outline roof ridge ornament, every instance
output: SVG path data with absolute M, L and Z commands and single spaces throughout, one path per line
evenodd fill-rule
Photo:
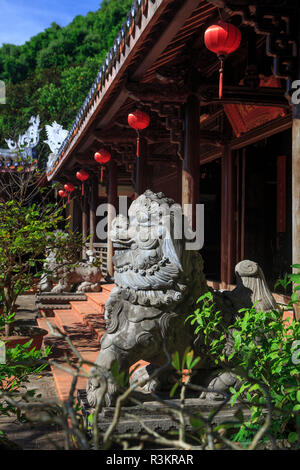
M 68 135 L 68 130 L 63 129 L 63 126 L 59 124 L 54 120 L 51 125 L 46 125 L 45 128 L 47 136 L 47 140 L 43 140 L 49 147 L 51 151 L 47 161 L 47 173 L 53 168 L 54 164 L 57 159 L 59 152 L 59 150 L 64 142 Z
M 30 125 L 27 130 L 23 135 L 19 135 L 18 140 L 19 141 L 15 141 L 11 139 L 5 139 L 9 149 L 13 151 L 20 150 L 21 154 L 26 157 L 32 155 L 32 149 L 38 145 L 39 141 L 39 136 L 41 129 L 39 128 L 40 122 L 40 115 L 35 116 L 31 116 L 29 121 Z

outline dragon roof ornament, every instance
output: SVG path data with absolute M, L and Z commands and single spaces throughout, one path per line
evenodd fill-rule
M 18 151 L 25 157 L 32 157 L 32 149 L 38 145 L 39 141 L 39 135 L 41 130 L 39 127 L 40 123 L 40 119 L 39 115 L 35 116 L 31 116 L 29 121 L 30 125 L 27 130 L 24 134 L 19 136 L 17 141 L 10 139 L 5 139 L 9 149 L 11 151 L 10 156 L 12 156 L 13 152 L 18 153 Z

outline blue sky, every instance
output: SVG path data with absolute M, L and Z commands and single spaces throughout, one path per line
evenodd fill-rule
M 53 22 L 57 22 L 60 26 L 64 26 L 71 22 L 74 17 L 79 14 L 84 15 L 90 11 L 97 11 L 102 0 L 10 0 L 0 0 L 0 46 L 4 43 L 10 43 L 18 45 L 23 44 L 33 36 L 42 31 Z

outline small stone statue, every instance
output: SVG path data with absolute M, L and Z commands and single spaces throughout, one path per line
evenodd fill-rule
M 194 329 L 185 319 L 196 307 L 196 300 L 206 292 L 212 291 L 217 308 L 222 311 L 225 325 L 231 324 L 240 307 L 250 307 L 255 301 L 260 300 L 259 307 L 265 310 L 276 308 L 276 303 L 266 284 L 262 271 L 256 263 L 249 261 L 243 261 L 237 265 L 236 270 L 238 280 L 236 289 L 231 292 L 217 292 L 208 288 L 203 272 L 203 261 L 201 255 L 196 251 L 187 250 L 185 237 L 178 236 L 178 227 L 182 226 L 184 218 L 180 207 L 162 193 L 156 194 L 148 190 L 132 203 L 129 209 L 129 221 L 123 216 L 116 217 L 112 224 L 111 238 L 115 249 L 113 260 L 115 269 L 115 287 L 106 303 L 105 314 L 107 333 L 102 337 L 101 348 L 96 362 L 101 368 L 109 370 L 116 359 L 120 370 L 127 370 L 133 364 L 142 359 L 150 363 L 133 374 L 132 381 L 149 375 L 167 362 L 165 348 L 171 356 L 176 350 L 181 357 L 190 345 L 201 358 L 201 342 L 194 336 Z M 207 359 L 203 358 L 198 364 L 199 374 L 205 384 L 218 391 L 232 385 L 237 380 L 235 376 L 219 376 Z M 147 383 L 144 391 L 171 389 L 175 372 L 170 368 Z M 91 406 L 95 406 L 101 385 L 94 377 L 87 384 L 87 397 Z M 114 383 L 109 382 L 105 399 L 108 406 L 113 404 L 117 395 L 117 389 Z
M 94 254 L 91 250 L 87 250 L 88 259 L 80 262 L 74 267 L 71 270 L 68 265 L 63 263 L 57 263 L 56 259 L 56 255 L 54 251 L 49 252 L 44 265 L 45 272 L 42 276 L 38 287 L 41 293 L 49 292 L 58 294 L 63 293 L 67 293 L 71 291 L 71 286 L 77 284 L 76 293 L 91 292 L 97 292 L 101 291 L 101 286 L 100 282 L 102 279 L 101 269 L 93 264 L 95 260 Z M 53 281 L 57 281 L 57 283 L 53 288 Z

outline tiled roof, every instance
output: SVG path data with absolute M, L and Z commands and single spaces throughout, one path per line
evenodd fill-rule
M 28 155 L 23 155 L 23 156 L 16 152 L 8 149 L 0 149 L 0 173 L 5 173 L 15 171 L 31 171 L 36 168 L 37 161 L 35 157 L 35 153 L 31 151 Z
M 127 13 L 127 18 L 118 34 L 101 67 L 82 106 L 81 107 L 71 127 L 67 136 L 58 152 L 57 159 L 55 160 L 47 173 L 48 180 L 51 179 L 63 160 L 66 150 L 73 142 L 79 130 L 86 119 L 94 109 L 95 101 L 99 102 L 102 98 L 106 91 L 110 86 L 116 72 L 124 61 L 124 55 L 128 54 L 126 47 L 130 42 L 131 37 L 135 34 L 136 25 L 140 25 L 143 15 L 149 16 L 157 10 L 154 7 L 149 14 L 149 5 L 160 4 L 165 0 L 135 0 L 132 5 L 131 10 Z

